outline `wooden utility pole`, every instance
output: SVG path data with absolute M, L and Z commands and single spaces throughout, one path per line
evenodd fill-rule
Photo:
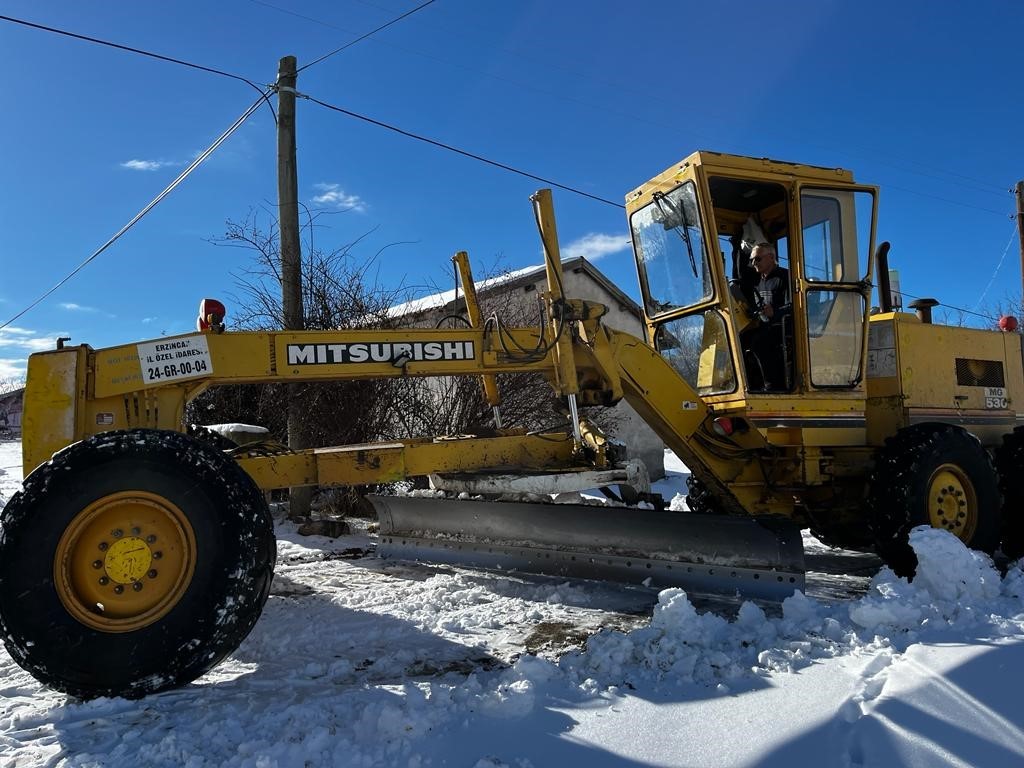
M 1021 306 L 1024 307 L 1024 181 L 1019 181 L 1016 185 L 1015 189 L 1016 205 L 1016 220 L 1018 232 L 1021 261 L 1021 275 L 1022 283 Z
M 301 252 L 299 228 L 296 150 L 296 107 L 295 89 L 297 81 L 296 56 L 285 56 L 280 60 L 277 84 L 278 88 L 278 121 L 277 140 L 279 217 L 283 312 L 284 328 L 288 330 L 303 330 L 303 310 L 301 278 Z
M 296 105 L 297 61 L 295 56 L 286 56 L 280 59 L 277 83 L 278 105 L 277 156 L 278 166 L 278 195 L 283 323 L 285 330 L 304 330 L 304 317 L 302 294 L 301 253 L 298 208 L 298 192 L 296 150 Z M 309 447 L 305 420 L 308 416 L 302 407 L 300 384 L 291 384 L 288 388 L 288 403 L 287 424 L 289 448 L 300 449 Z M 313 489 L 307 487 L 290 488 L 289 499 L 289 518 L 308 516 Z

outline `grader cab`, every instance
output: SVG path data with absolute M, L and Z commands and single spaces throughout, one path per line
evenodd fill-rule
M 915 559 L 905 541 L 910 528 L 921 523 L 946 528 L 974 547 L 992 553 L 1000 544 L 1009 556 L 1024 554 L 1020 507 L 1024 485 L 1018 478 L 1024 447 L 1017 406 L 1024 397 L 1021 335 L 932 324 L 933 299 L 919 300 L 917 315 L 893 311 L 888 283 L 887 242 L 878 249 L 879 306 L 871 308 L 877 188 L 855 184 L 850 172 L 704 152 L 692 155 L 626 196 L 650 340 L 707 405 L 725 431 L 757 431 L 769 446 L 771 459 L 758 464 L 764 475 L 753 482 L 741 473 L 724 480 L 728 490 L 749 513 L 760 508 L 790 518 L 836 546 L 877 550 L 898 572 L 912 573 Z M 760 240 L 773 244 L 788 275 L 791 301 L 771 330 L 774 345 L 751 344 L 765 323 L 756 317 L 749 252 Z M 694 461 L 688 505 L 694 511 L 722 511 L 723 495 L 700 461 Z
M 877 189 L 856 184 L 848 171 L 698 151 L 625 197 L 646 321 L 646 341 L 605 326 L 603 306 L 563 295 L 557 232 L 548 191 L 533 196 L 548 275 L 544 321 L 533 329 L 482 319 L 466 254 L 454 257 L 466 295 L 465 328 L 250 332 L 226 331 L 216 304 L 206 303 L 199 332 L 102 349 L 66 345 L 30 356 L 23 420 L 24 488 L 3 508 L 0 544 L 0 632 L 12 657 L 43 682 L 73 694 L 138 696 L 189 682 L 233 651 L 255 624 L 269 591 L 275 558 L 273 528 L 263 491 L 275 488 L 385 483 L 420 474 L 460 498 L 376 497 L 380 556 L 442 561 L 780 599 L 803 587 L 802 526 L 837 545 L 876 550 L 900 572 L 913 573 L 908 531 L 920 524 L 946 528 L 972 547 L 1024 554 L 1024 433 L 1016 428 L 1024 384 L 1020 335 L 940 326 L 889 307 L 887 289 L 880 290 L 880 312 L 870 314 Z M 541 372 L 568 407 L 567 429 L 540 434 L 498 428 L 487 436 L 429 436 L 385 443 L 292 451 L 281 445 L 224 450 L 188 433 L 184 406 L 208 387 L 234 383 L 328 381 L 357 378 L 466 375 L 479 377 L 489 402 L 499 407 L 498 374 Z M 636 464 L 623 463 L 613 444 L 580 414 L 579 406 L 613 404 L 624 398 L 692 471 L 687 513 L 658 509 Z M 646 504 L 605 506 L 492 501 L 507 491 L 547 492 L 631 484 Z M 750 250 L 769 244 L 785 272 L 779 294 L 789 299 L 769 316 L 760 306 Z

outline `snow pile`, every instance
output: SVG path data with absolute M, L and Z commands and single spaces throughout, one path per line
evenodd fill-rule
M 922 632 L 944 629 L 971 630 L 990 628 L 1001 632 L 1018 632 L 1017 620 L 1023 607 L 1021 561 L 1011 565 L 1004 580 L 986 555 L 967 549 L 952 533 L 920 526 L 910 533 L 910 543 L 920 562 L 913 583 L 895 576 L 889 568 L 883 568 L 873 581 L 871 592 L 848 610 L 851 620 L 861 628 L 881 634 L 905 633 L 909 641 L 917 639 Z
M 734 622 L 711 613 L 699 614 L 683 590 L 675 588 L 662 591 L 649 626 L 628 632 L 604 631 L 590 638 L 584 651 L 562 657 L 561 668 L 584 687 L 679 683 L 704 683 L 728 692 L 728 683 L 750 676 L 799 669 L 816 660 L 891 645 L 899 649 L 949 629 L 1004 635 L 1020 634 L 1024 629 L 1024 576 L 1019 562 L 1010 568 L 1004 581 L 987 556 L 967 549 L 959 539 L 945 531 L 923 527 L 913 530 L 910 541 L 921 563 L 913 583 L 885 568 L 873 579 L 868 594 L 851 604 L 826 605 L 798 593 L 784 601 L 781 617 L 772 618 L 751 601 L 743 603 Z

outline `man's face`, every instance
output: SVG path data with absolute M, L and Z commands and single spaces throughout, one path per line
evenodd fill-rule
M 751 258 L 751 264 L 760 275 L 767 275 L 775 266 L 776 261 L 773 253 L 765 249 L 755 248 L 752 253 Z

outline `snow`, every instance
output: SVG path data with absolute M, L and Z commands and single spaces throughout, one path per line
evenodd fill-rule
M 410 766 L 460 766 L 526 768 L 583 764 L 590 766 L 996 766 L 1024 764 L 1024 719 L 1015 682 L 1024 668 L 1024 572 L 1014 563 L 1003 577 L 987 558 L 970 552 L 946 532 L 918 528 L 911 538 L 922 567 L 912 583 L 860 555 L 830 550 L 808 536 L 809 587 L 780 606 L 704 602 L 679 590 L 577 582 L 379 560 L 367 554 L 373 536 L 364 532 L 334 540 L 300 536 L 287 523 L 278 523 L 278 567 L 264 615 L 238 651 L 190 686 L 136 700 L 75 701 L 41 686 L 0 650 L 0 766 Z M 0 497 L 7 498 L 20 486 L 20 443 L 0 441 Z M 670 455 L 669 477 L 655 489 L 683 502 L 685 469 Z
M 460 287 L 447 290 L 421 297 L 389 308 L 388 313 L 389 317 L 398 318 L 441 308 L 465 294 Z M 475 287 L 478 292 L 483 292 L 493 287 L 516 279 L 524 275 L 539 271 L 544 269 L 544 265 L 535 265 L 507 272 L 487 279 L 475 281 Z M 568 259 L 562 259 L 563 263 Z

